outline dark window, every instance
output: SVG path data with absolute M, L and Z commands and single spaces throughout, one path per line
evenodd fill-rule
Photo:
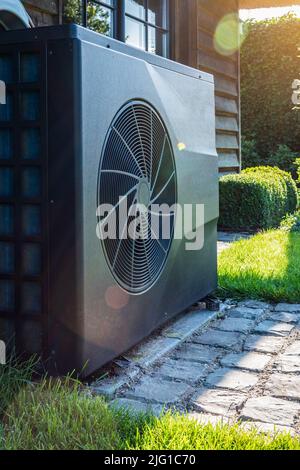
M 99 30 L 99 23 L 101 32 L 117 39 L 122 40 L 131 45 L 143 49 L 152 53 L 167 57 L 169 56 L 169 0 L 88 0 L 95 8 L 95 15 L 93 18 L 94 25 L 88 25 L 94 29 Z

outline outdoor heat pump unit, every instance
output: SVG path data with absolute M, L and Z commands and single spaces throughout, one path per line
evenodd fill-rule
M 212 76 L 142 51 L 74 25 L 0 32 L 0 80 L 6 84 L 6 105 L 0 105 L 0 338 L 10 350 L 29 354 L 42 353 L 49 371 L 64 374 L 74 370 L 87 376 L 136 344 L 159 326 L 214 290 L 217 284 L 216 251 L 218 209 L 218 167 L 215 139 L 214 85 Z M 151 210 L 154 204 L 183 208 L 188 205 L 204 207 L 203 218 L 189 216 L 190 229 L 183 228 L 182 237 L 175 236 L 184 217 L 179 218 L 177 209 L 167 213 Z M 186 248 L 192 234 L 203 233 L 203 243 L 198 249 Z M 102 236 L 111 217 L 116 220 L 117 234 L 115 238 Z M 137 214 L 141 216 L 136 226 L 139 237 L 123 237 Z M 121 208 L 125 199 L 129 208 L 123 225 L 121 221 Z M 161 223 L 167 218 L 169 223 L 169 238 L 164 236 Z M 153 238 L 155 217 L 159 230 Z M 103 214 L 99 208 L 109 206 Z

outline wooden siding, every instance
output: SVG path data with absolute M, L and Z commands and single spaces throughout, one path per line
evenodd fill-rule
M 174 43 L 173 58 L 178 61 L 199 69 L 213 74 L 215 79 L 216 97 L 216 139 L 219 158 L 220 173 L 237 172 L 240 168 L 240 111 L 239 56 L 238 52 L 230 56 L 223 56 L 214 49 L 214 33 L 219 22 L 227 13 L 238 13 L 238 0 L 184 0 L 173 0 L 174 7 L 173 18 L 175 28 L 173 39 Z

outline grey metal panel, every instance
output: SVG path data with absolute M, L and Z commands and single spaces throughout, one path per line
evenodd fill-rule
M 157 327 L 212 291 L 217 285 L 217 251 L 216 246 L 218 210 L 218 162 L 215 139 L 214 82 L 208 74 L 205 80 L 199 78 L 199 72 L 136 50 L 124 45 L 121 50 L 114 50 L 115 42 L 75 27 L 53 27 L 40 30 L 0 33 L 0 44 L 15 43 L 42 44 L 47 54 L 48 106 L 48 152 L 49 205 L 44 209 L 49 212 L 50 272 L 48 325 L 46 333 L 52 369 L 64 374 L 74 369 L 80 374 L 84 365 L 88 364 L 81 375 L 91 373 L 138 342 Z M 164 269 L 156 283 L 148 290 L 138 295 L 131 295 L 118 286 L 108 266 L 99 240 L 96 235 L 97 178 L 102 148 L 108 128 L 119 109 L 127 102 L 134 99 L 150 102 L 164 122 L 172 143 L 177 171 L 178 202 L 182 204 L 191 203 L 205 204 L 205 241 L 203 249 L 195 252 L 185 250 L 185 240 L 174 240 Z

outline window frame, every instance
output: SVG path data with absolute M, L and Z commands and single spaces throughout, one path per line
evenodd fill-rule
M 111 5 L 102 0 L 83 0 L 83 26 L 87 27 L 87 5 L 89 1 L 92 3 L 97 4 L 110 11 L 114 20 L 112 20 L 113 26 L 112 37 L 126 43 L 126 17 L 145 26 L 145 51 L 149 52 L 149 29 L 152 28 L 156 31 L 160 31 L 165 42 L 165 46 L 163 46 L 163 57 L 170 58 L 171 48 L 171 9 L 170 0 L 160 0 L 165 3 L 163 7 L 164 9 L 163 13 L 165 16 L 165 26 L 161 26 L 157 24 L 152 23 L 149 18 L 149 0 L 144 0 L 145 8 L 145 18 L 143 19 L 127 12 L 126 11 L 126 4 L 125 0 L 113 0 Z

